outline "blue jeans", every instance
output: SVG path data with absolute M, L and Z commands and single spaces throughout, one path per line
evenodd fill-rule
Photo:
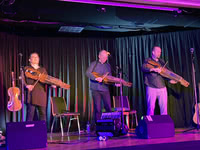
M 101 105 L 101 100 L 103 100 L 103 103 L 106 110 L 106 112 L 110 112 L 112 111 L 111 107 L 111 103 L 110 92 L 108 91 L 98 91 L 92 90 L 92 95 L 94 102 L 94 107 L 95 117 L 95 121 L 99 120 L 100 118 L 101 120 L 101 112 L 102 114 Z

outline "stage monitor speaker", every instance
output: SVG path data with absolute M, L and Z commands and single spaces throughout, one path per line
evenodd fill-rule
M 47 133 L 46 122 L 44 121 L 31 121 L 27 122 L 11 122 L 6 124 L 6 144 L 7 150 L 13 150 L 30 149 L 43 148 L 47 147 Z
M 174 125 L 173 121 L 169 115 L 156 115 L 152 116 L 143 116 L 138 125 L 136 128 L 136 135 L 140 138 L 148 138 L 146 139 L 153 138 L 158 138 L 171 137 L 175 135 L 175 132 Z
M 96 134 L 99 136 L 111 136 L 109 137 L 115 136 L 115 133 L 114 120 L 110 119 L 103 119 L 101 120 L 97 120 L 96 125 Z

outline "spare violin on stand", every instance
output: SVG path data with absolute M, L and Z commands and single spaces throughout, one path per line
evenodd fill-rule
M 15 87 L 14 73 L 13 71 L 11 75 L 12 77 L 12 88 L 11 86 L 8 90 L 8 94 L 10 98 L 8 102 L 7 107 L 9 111 L 15 111 L 13 112 L 18 111 L 22 108 L 22 106 L 20 99 L 19 101 L 20 89 L 17 87 Z

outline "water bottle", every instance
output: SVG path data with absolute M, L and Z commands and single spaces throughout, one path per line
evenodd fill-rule
M 1 148 L 2 144 L 1 140 L 3 140 L 2 131 L 0 129 L 0 146 Z
M 2 137 L 2 131 L 0 129 L 0 141 Z
M 88 120 L 86 127 L 86 131 L 89 135 L 90 131 L 90 124 Z
M 97 139 L 99 141 L 105 141 L 109 138 L 106 136 L 98 136 Z

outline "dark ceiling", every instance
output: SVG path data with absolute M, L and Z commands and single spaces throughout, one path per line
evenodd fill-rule
M 182 11 L 179 12 L 175 11 L 174 12 L 142 9 L 119 7 L 109 6 L 103 6 L 91 4 L 84 4 L 76 3 L 64 2 L 53 0 L 0 0 L 1 11 L 0 14 L 0 23 L 1 31 L 6 30 L 10 32 L 36 32 L 40 33 L 42 32 L 58 34 L 58 31 L 61 26 L 67 26 L 67 30 L 71 32 L 74 27 L 83 29 L 81 33 L 98 33 L 127 34 L 134 33 L 134 34 L 158 32 L 166 32 L 171 31 L 193 29 L 200 28 L 200 9 L 182 8 L 178 8 Z

